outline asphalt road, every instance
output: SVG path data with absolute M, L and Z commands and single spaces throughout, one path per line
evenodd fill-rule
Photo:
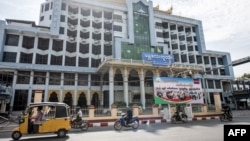
M 223 130 L 224 124 L 246 124 L 250 125 L 250 116 L 238 116 L 240 117 L 235 117 L 233 121 L 229 122 L 222 122 L 217 119 L 212 120 L 198 121 L 191 121 L 187 123 L 180 123 L 174 124 L 168 123 L 144 124 L 140 125 L 139 130 L 133 130 L 129 128 L 124 128 L 120 131 L 115 131 L 112 126 L 102 127 L 92 127 L 87 131 L 83 131 L 72 129 L 69 133 L 66 138 L 57 138 L 55 134 L 29 137 L 25 136 L 22 137 L 21 140 L 26 141 L 81 141 L 125 141 L 167 141 L 165 140 L 174 141 L 223 141 Z M 11 137 L 11 132 L 7 132 L 3 133 L 0 133 L 0 141 L 8 141 L 12 140 Z

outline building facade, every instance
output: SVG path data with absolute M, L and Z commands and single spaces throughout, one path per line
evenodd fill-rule
M 123 101 L 128 106 L 132 103 L 140 103 L 143 107 L 152 106 L 154 93 L 153 84 L 153 76 L 176 77 L 186 77 L 201 78 L 205 95 L 205 102 L 210 105 L 214 105 L 213 92 L 220 92 L 223 103 L 225 97 L 229 97 L 231 95 L 231 82 L 234 78 L 230 53 L 206 50 L 202 22 L 198 20 L 172 15 L 171 9 L 165 11 L 153 6 L 153 2 L 144 0 L 47 0 L 41 4 L 39 25 L 32 21 L 27 21 L 11 19 L 6 19 L 6 21 L 0 21 L 0 41 L 1 45 L 0 52 L 0 73 L 2 81 L 11 86 L 12 91 L 10 103 L 6 106 L 11 110 L 15 111 L 24 109 L 27 104 L 37 101 L 57 101 L 64 102 L 73 107 L 76 106 L 85 107 L 89 105 L 110 108 L 113 103 Z M 174 55 L 174 63 L 168 66 L 156 66 L 142 61 L 142 52 L 148 52 L 166 54 Z
M 232 88 L 233 86 L 232 90 L 233 90 L 232 92 L 234 100 L 235 100 L 236 106 L 235 108 L 238 109 L 249 109 L 250 103 L 250 81 L 248 80 L 236 80 L 232 82 Z M 232 102 L 232 101 L 226 99 L 225 102 L 229 104 L 233 103 Z

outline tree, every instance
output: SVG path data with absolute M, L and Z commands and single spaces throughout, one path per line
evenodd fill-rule
M 241 79 L 242 80 L 250 79 L 250 73 L 245 73 L 240 77 Z

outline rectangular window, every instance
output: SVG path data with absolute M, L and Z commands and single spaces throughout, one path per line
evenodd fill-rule
M 215 80 L 215 85 L 216 89 L 221 89 L 221 85 L 220 80 Z
M 76 66 L 76 57 L 70 57 L 66 56 L 65 59 L 65 66 Z
M 197 64 L 202 64 L 202 62 L 203 64 L 202 57 L 198 55 L 196 56 Z
M 216 58 L 215 57 L 211 57 L 211 63 L 212 65 L 216 65 Z
M 16 52 L 4 52 L 3 57 L 3 62 L 16 62 L 16 58 L 17 54 Z
M 47 64 L 48 59 L 48 55 L 44 55 L 36 54 L 36 64 Z
M 161 32 L 157 32 L 157 37 L 158 37 L 162 38 L 163 37 L 163 33 Z
M 91 74 L 91 86 L 100 86 L 100 75 L 96 74 Z
M 65 11 L 66 9 L 66 4 L 64 3 L 62 3 L 61 7 L 62 8 L 60 9 Z
M 51 10 L 53 7 L 53 2 L 51 2 Z
M 187 56 L 188 55 L 184 54 L 182 55 L 181 56 L 181 60 L 183 63 L 187 62 Z
M 193 51 L 193 46 L 188 46 L 188 51 Z
M 53 50 L 58 52 L 63 50 L 63 40 L 59 40 L 53 39 L 52 50 Z
M 209 64 L 210 63 L 209 58 L 208 56 L 204 56 L 204 62 L 205 64 Z
M 163 37 L 165 38 L 169 38 L 169 32 L 163 32 Z
M 189 56 L 189 62 L 191 63 L 195 63 L 195 59 L 193 54 L 192 56 Z
M 208 84 L 208 88 L 211 89 L 215 88 L 214 87 L 214 85 L 213 80 L 207 80 Z
M 62 27 L 60 27 L 59 32 L 59 34 L 64 34 L 64 28 Z
M 34 37 L 24 36 L 23 38 L 22 47 L 28 49 L 34 48 L 34 40 L 35 38 Z
M 183 50 L 181 51 L 186 50 L 186 46 L 184 45 L 180 45 L 180 50 Z
M 211 74 L 211 68 L 205 68 L 206 74 Z
M 41 14 L 43 11 L 44 5 L 41 5 Z
M 28 71 L 19 71 L 17 75 L 17 84 L 29 84 L 30 76 L 30 72 Z
M 40 19 L 40 21 L 43 21 L 44 20 L 44 16 L 41 16 Z
M 51 60 L 50 64 L 53 65 L 62 65 L 62 56 L 57 56 L 51 55 Z
M 64 85 L 74 85 L 75 83 L 74 84 L 75 80 L 75 74 L 65 73 L 64 74 Z
M 16 46 L 18 46 L 19 39 L 19 35 L 7 34 L 6 37 L 5 45 Z
M 123 16 L 114 14 L 113 17 L 114 21 L 118 21 L 122 22 L 122 17 Z
M 223 60 L 223 58 L 218 58 L 218 64 L 220 65 L 224 65 Z
M 177 53 L 178 54 L 173 54 L 174 56 L 174 62 L 179 62 L 179 54 Z
M 58 73 L 52 72 L 48 75 L 50 75 L 49 78 L 49 85 L 60 85 L 61 77 L 61 73 Z
M 46 72 L 34 72 L 34 77 L 33 84 L 45 84 L 46 78 Z
M 170 25 L 170 30 L 176 30 L 176 25 Z
M 88 74 L 78 74 L 78 85 L 81 86 L 87 86 L 88 84 Z
M 45 11 L 48 11 L 49 9 L 49 4 L 48 2 L 45 6 Z
M 26 63 L 31 64 L 33 59 L 33 54 L 28 54 L 21 52 L 20 59 L 20 61 L 18 62 L 22 63 Z
M 113 28 L 114 31 L 117 31 L 122 32 L 122 26 L 114 25 Z
M 168 22 L 162 22 L 162 25 L 164 29 L 168 29 Z
M 63 22 L 65 22 L 65 15 L 61 15 L 60 17 L 60 21 Z

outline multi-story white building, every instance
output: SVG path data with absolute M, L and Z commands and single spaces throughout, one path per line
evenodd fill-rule
M 26 21 L 11 19 L 6 19 L 6 21 L 0 21 L 0 61 L 1 75 L 0 79 L 11 86 L 12 90 L 12 99 L 9 105 L 10 109 L 17 110 L 23 110 L 28 103 L 38 101 L 59 101 L 67 103 L 72 106 L 79 106 L 83 107 L 89 105 L 101 106 L 109 108 L 114 102 L 125 101 L 127 106 L 131 103 L 140 102 L 144 108 L 152 103 L 154 93 L 152 77 L 155 75 L 177 77 L 189 77 L 200 78 L 204 81 L 203 85 L 206 95 L 206 100 L 208 104 L 214 104 L 213 95 L 214 92 L 218 92 L 222 95 L 222 100 L 230 94 L 231 86 L 230 82 L 234 79 L 230 53 L 206 50 L 203 31 L 202 22 L 198 20 L 177 16 L 171 14 L 171 9 L 164 11 L 159 9 L 159 7 L 153 7 L 153 2 L 145 0 L 48 0 L 41 4 L 40 16 L 40 21 L 37 26 L 34 21 Z M 170 54 L 174 56 L 174 63 L 169 66 L 153 66 L 142 61 L 142 52 L 148 52 Z

